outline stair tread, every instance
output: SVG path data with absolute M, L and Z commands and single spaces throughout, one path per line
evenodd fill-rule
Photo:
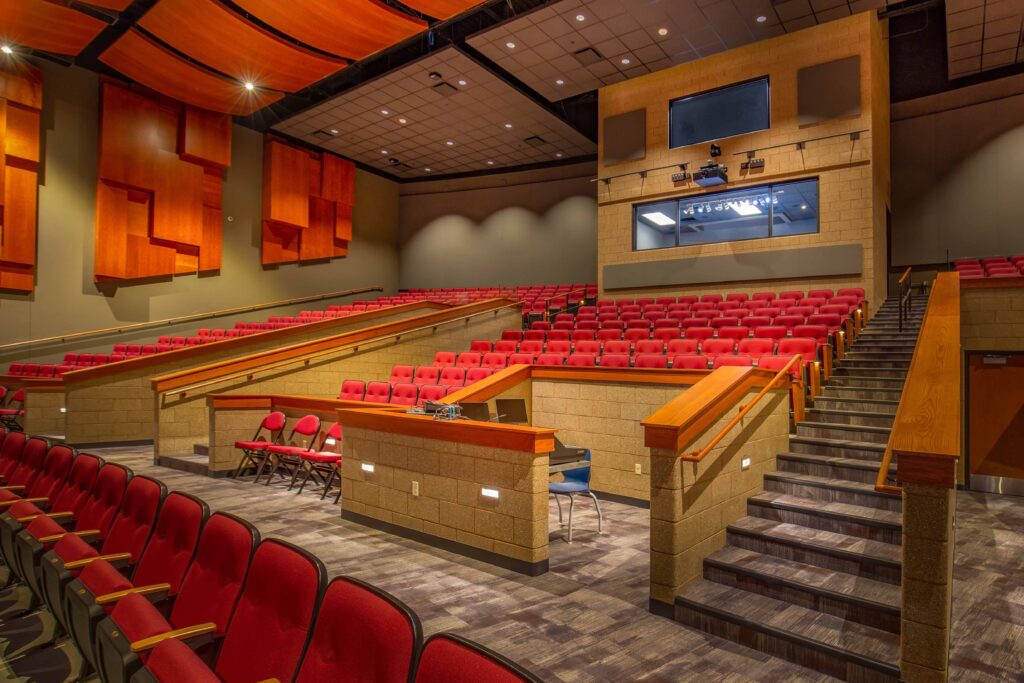
M 862 602 L 887 611 L 900 611 L 901 591 L 899 586 L 838 571 L 773 556 L 734 546 L 725 546 L 705 558 L 711 563 L 730 567 L 736 570 L 794 585 L 810 587 L 818 592 Z
M 745 516 L 730 524 L 728 529 L 737 532 L 770 537 L 779 541 L 813 548 L 821 551 L 859 557 L 893 566 L 900 566 L 902 556 L 900 546 L 833 531 L 821 530 L 791 523 L 778 521 L 752 516 Z
M 817 397 L 814 401 L 823 400 L 845 402 L 856 402 L 881 405 L 889 405 L 898 406 L 899 402 L 898 400 L 888 399 L 879 399 L 841 396 L 827 396 L 823 394 Z
M 799 422 L 797 427 L 802 426 L 819 429 L 843 429 L 851 431 L 861 431 L 881 433 L 891 431 L 890 427 L 883 427 L 867 425 L 856 425 L 852 424 L 828 422 L 809 420 Z
M 777 457 L 800 460 L 807 462 L 817 462 L 824 465 L 829 465 L 842 467 L 878 471 L 881 461 L 872 461 L 861 459 L 854 459 L 818 454 L 796 453 L 788 452 L 779 454 Z M 888 470 L 892 473 L 895 473 L 897 469 L 896 463 L 891 463 Z
M 827 614 L 788 603 L 783 601 L 705 580 L 700 580 L 690 586 L 677 598 L 677 602 L 694 604 L 705 611 L 731 616 L 756 628 L 786 634 L 861 658 L 882 663 L 890 667 L 897 667 L 899 659 L 899 636 Z
M 799 441 L 797 442 L 834 447 L 845 447 L 866 450 L 876 450 L 884 453 L 886 445 L 875 442 L 868 442 L 803 435 L 792 435 L 789 442 Z
M 894 416 L 890 413 L 884 413 L 872 411 L 824 407 L 813 407 L 806 410 L 808 414 L 812 413 L 816 414 L 820 413 L 830 415 L 852 416 L 867 417 L 890 418 Z
M 765 476 L 780 480 L 784 479 L 792 482 L 833 488 L 841 490 L 879 496 L 879 497 L 900 499 L 901 495 L 876 491 L 873 484 L 850 480 L 791 472 L 779 471 L 765 473 Z
M 832 516 L 837 516 L 869 523 L 893 527 L 902 527 L 902 514 L 897 512 L 833 501 L 823 501 L 782 493 L 763 491 L 749 498 L 747 502 L 752 501 L 757 504 L 764 504 L 774 507 L 779 507 L 806 512 L 813 514 L 822 513 Z

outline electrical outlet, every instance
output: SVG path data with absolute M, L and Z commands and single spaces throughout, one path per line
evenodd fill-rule
M 638 475 L 642 474 L 642 467 L 640 463 L 635 463 L 634 468 L 634 473 Z
M 412 481 L 412 496 L 420 496 L 420 485 L 418 481 Z

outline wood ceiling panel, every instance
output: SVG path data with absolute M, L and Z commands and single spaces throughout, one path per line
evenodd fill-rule
M 344 67 L 344 60 L 330 58 L 290 44 L 250 22 L 214 0 L 162 0 L 142 17 L 138 24 L 161 40 L 205 65 L 243 81 L 251 81 L 260 87 L 291 92 L 297 91 Z
M 100 56 L 101 60 L 127 77 L 155 91 L 190 104 L 214 111 L 244 116 L 252 113 L 280 99 L 282 94 L 262 90 L 246 91 L 239 83 L 212 73 L 190 63 L 152 41 L 134 29 L 126 33 Z
M 85 0 L 86 3 L 93 6 L 117 11 L 119 12 L 124 10 L 131 4 L 133 0 Z
M 403 4 L 426 15 L 439 19 L 447 19 L 465 11 L 482 3 L 481 0 L 403 0 Z
M 77 55 L 107 26 L 104 22 L 64 6 L 42 0 L 0 0 L 0 40 L 44 51 L 68 55 Z
M 353 59 L 359 59 L 399 42 L 426 29 L 426 23 L 374 0 L 349 0 L 341 4 L 335 0 L 298 0 L 286 3 L 279 0 L 234 0 L 236 4 L 255 17 L 297 40 L 333 54 Z

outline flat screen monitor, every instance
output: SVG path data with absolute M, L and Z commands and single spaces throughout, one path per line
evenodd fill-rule
M 524 399 L 496 399 L 496 406 L 499 422 L 507 424 L 528 425 L 529 421 L 526 409 L 526 404 Z
M 487 402 L 460 402 L 462 416 L 468 419 L 478 421 L 489 421 L 491 418 Z
M 670 147 L 675 148 L 714 141 L 751 132 L 768 129 L 770 125 L 769 83 L 766 77 L 694 95 L 684 97 L 671 101 L 669 106 L 670 126 Z

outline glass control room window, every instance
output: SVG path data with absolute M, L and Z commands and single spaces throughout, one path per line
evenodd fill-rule
M 680 199 L 634 205 L 634 250 L 645 250 L 817 233 L 819 229 L 818 178 L 705 194 Z

